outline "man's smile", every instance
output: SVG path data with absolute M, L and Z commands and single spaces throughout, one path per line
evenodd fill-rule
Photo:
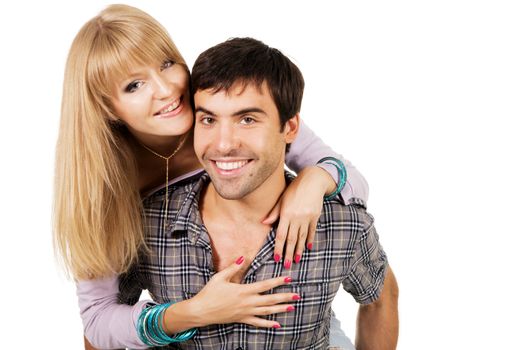
M 214 160 L 210 158 L 209 160 L 213 167 L 216 172 L 221 175 L 232 176 L 238 175 L 242 173 L 252 161 L 252 159 L 218 159 Z

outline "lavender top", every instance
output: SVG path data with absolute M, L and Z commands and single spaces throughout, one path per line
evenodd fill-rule
M 98 348 L 105 349 L 123 348 L 146 349 L 147 347 L 137 336 L 135 325 L 142 310 L 150 300 L 142 300 L 132 306 L 118 303 L 119 285 L 118 276 L 107 277 L 109 278 L 77 281 L 77 294 L 81 317 L 83 322 L 85 335 L 92 345 Z M 344 162 L 348 175 L 347 181 L 340 195 L 340 199 L 347 205 L 351 198 L 358 198 L 365 202 L 368 197 L 368 186 L 366 180 L 352 164 L 336 153 L 319 138 L 301 121 L 299 133 L 286 156 L 286 164 L 291 170 L 298 171 L 308 166 L 315 165 L 319 159 L 328 156 L 336 157 Z M 334 166 L 326 164 L 319 165 L 329 172 L 337 183 L 338 177 L 337 170 Z M 174 179 L 169 183 L 175 183 L 203 170 L 197 170 Z

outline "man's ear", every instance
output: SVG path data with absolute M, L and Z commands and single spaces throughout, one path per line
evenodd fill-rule
M 285 142 L 288 144 L 292 143 L 294 141 L 298 134 L 300 125 L 300 118 L 299 114 L 296 114 L 285 123 L 284 134 L 285 138 Z

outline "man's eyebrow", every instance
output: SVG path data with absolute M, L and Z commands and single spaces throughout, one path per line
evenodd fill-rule
M 212 112 L 200 106 L 195 108 L 195 115 L 198 112 L 202 112 L 202 113 L 211 115 L 215 116 L 215 113 Z
M 233 113 L 233 116 L 240 116 L 246 114 L 254 113 L 258 113 L 266 115 L 268 114 L 263 110 L 259 108 L 255 107 L 248 107 L 250 108 L 245 108 Z
M 259 108 L 255 107 L 249 107 L 237 111 L 232 114 L 232 116 L 239 116 L 251 113 L 258 113 L 266 115 L 268 114 L 263 110 Z M 213 116 L 217 115 L 214 112 L 210 111 L 203 107 L 199 106 L 195 108 L 195 113 L 201 112 L 205 114 L 213 115 Z

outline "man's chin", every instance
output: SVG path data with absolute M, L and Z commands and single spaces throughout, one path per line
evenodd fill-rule
M 215 186 L 215 183 L 214 185 L 215 191 L 218 193 L 221 198 L 228 200 L 238 200 L 243 198 L 249 193 L 245 193 L 248 191 L 243 191 L 238 188 L 225 188 L 221 186 Z
M 241 199 L 250 193 L 251 190 L 245 186 L 243 186 L 241 182 L 237 181 L 230 181 L 218 178 L 210 174 L 211 181 L 211 185 L 212 185 L 216 193 L 222 198 L 228 200 L 237 200 Z

